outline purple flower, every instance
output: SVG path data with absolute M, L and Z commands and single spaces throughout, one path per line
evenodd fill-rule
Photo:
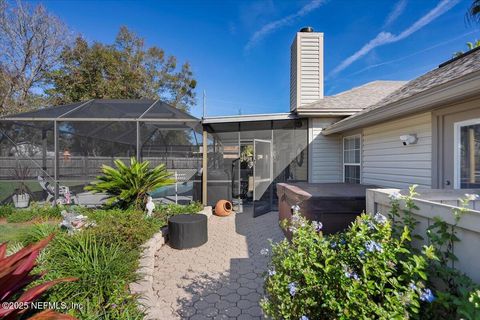
M 269 276 L 272 276 L 276 274 L 276 271 L 273 269 L 269 269 L 268 272 Z
M 417 290 L 417 286 L 413 283 L 410 283 L 409 285 L 410 289 L 415 290 Z
M 382 245 L 374 241 L 370 240 L 365 244 L 365 246 L 367 251 L 370 252 L 378 251 L 381 252 L 383 251 Z
M 300 317 L 300 320 L 308 320 L 310 319 L 306 316 L 304 315 Z
M 357 274 L 354 272 L 345 271 L 345 273 L 344 273 L 347 278 L 353 278 L 355 280 L 359 280 L 359 278 L 358 274 Z
M 322 230 L 323 226 L 322 222 L 316 221 L 312 221 L 312 225 L 316 231 L 316 232 L 320 232 Z
M 380 213 L 376 213 L 374 217 L 374 220 L 379 224 L 385 224 L 387 222 L 387 218 L 383 215 Z
M 289 292 L 291 296 L 294 296 L 295 295 L 297 291 L 297 287 L 295 286 L 298 285 L 294 282 L 292 282 L 288 284 Z
M 426 288 L 427 289 L 424 289 L 420 296 L 420 300 L 423 301 L 429 302 L 430 303 L 434 301 L 435 299 L 435 297 L 430 289 Z
M 363 250 L 362 249 L 359 253 L 359 254 L 362 259 L 365 255 L 365 251 Z
M 346 244 L 346 240 L 345 239 L 341 239 L 340 242 L 341 245 L 345 245 Z
M 375 225 L 370 221 L 367 221 L 366 223 L 368 227 L 368 229 L 372 231 L 373 230 L 375 229 Z
M 333 241 L 330 243 L 330 247 L 332 248 L 336 248 L 337 247 L 337 243 Z

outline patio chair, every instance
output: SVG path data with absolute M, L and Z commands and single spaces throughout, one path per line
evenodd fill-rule
M 59 186 L 59 191 L 57 202 L 57 204 L 73 204 L 75 203 L 74 199 L 74 195 L 70 192 L 70 190 L 68 186 Z M 37 178 L 39 183 L 43 190 L 47 193 L 47 197 L 46 202 L 50 202 L 53 206 L 54 203 L 55 195 L 55 190 L 54 185 L 53 185 L 42 177 L 38 176 Z

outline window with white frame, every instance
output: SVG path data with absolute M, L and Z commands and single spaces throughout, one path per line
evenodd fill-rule
M 343 142 L 343 149 L 344 183 L 354 183 L 359 184 L 361 180 L 360 178 L 361 164 L 361 136 L 359 135 L 344 137 Z
M 455 188 L 480 188 L 480 119 L 473 119 L 471 120 L 459 122 L 455 124 L 455 183 L 454 182 Z

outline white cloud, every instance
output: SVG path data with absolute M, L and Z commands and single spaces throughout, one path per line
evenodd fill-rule
M 441 15 L 449 10 L 461 0 L 442 0 L 438 5 L 417 21 L 397 35 L 388 32 L 382 31 L 373 39 L 367 43 L 359 50 L 339 64 L 330 74 L 330 76 L 336 75 L 345 69 L 353 63 L 364 56 L 372 50 L 377 47 L 403 40 L 433 21 Z
M 384 28 L 389 26 L 398 19 L 399 16 L 403 13 L 407 3 L 407 0 L 401 0 L 397 2 L 393 9 L 387 17 L 384 24 Z
M 254 33 L 245 46 L 245 50 L 249 50 L 254 46 L 262 39 L 269 34 L 282 27 L 291 23 L 295 20 L 304 16 L 316 9 L 322 5 L 327 1 L 324 0 L 312 0 L 296 12 L 280 19 L 271 22 L 266 24 Z

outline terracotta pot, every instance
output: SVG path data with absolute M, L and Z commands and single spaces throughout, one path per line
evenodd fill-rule
M 215 214 L 218 216 L 229 216 L 232 211 L 232 207 L 233 209 L 232 203 L 227 200 L 219 200 L 216 205 L 215 208 Z

